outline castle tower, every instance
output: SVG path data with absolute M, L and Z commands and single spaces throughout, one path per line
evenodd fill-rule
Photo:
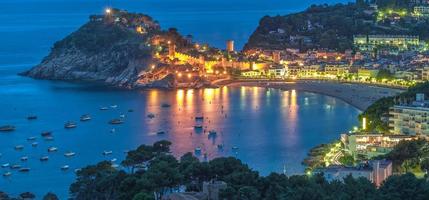
M 233 52 L 234 50 L 234 41 L 232 40 L 227 40 L 226 45 L 226 50 L 229 52 Z

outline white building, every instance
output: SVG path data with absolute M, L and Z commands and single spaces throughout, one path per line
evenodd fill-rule
M 429 102 L 424 100 L 424 94 L 417 94 L 416 99 L 413 103 L 405 105 L 396 105 L 390 108 L 389 115 L 390 115 L 389 120 L 389 126 L 393 134 L 400 134 L 415 135 L 420 136 L 429 137 Z

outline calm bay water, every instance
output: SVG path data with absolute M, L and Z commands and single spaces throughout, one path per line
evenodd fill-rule
M 285 164 L 288 173 L 300 173 L 304 168 L 299 164 L 310 148 L 338 137 L 341 132 L 346 131 L 356 124 L 357 109 L 337 99 L 310 93 L 257 88 L 226 87 L 218 89 L 163 91 L 159 90 L 137 91 L 114 90 L 93 85 L 36 80 L 15 75 L 38 63 L 48 52 L 53 43 L 75 30 L 86 21 L 89 14 L 101 12 L 106 5 L 147 13 L 158 19 L 163 27 L 175 26 L 184 34 L 193 34 L 196 41 L 206 41 L 222 49 L 225 40 L 233 38 L 240 48 L 257 25 L 259 18 L 265 15 L 283 14 L 302 9 L 318 1 L 282 1 L 278 0 L 262 1 L 204 1 L 190 0 L 186 1 L 166 0 L 91 1 L 83 0 L 1 0 L 0 6 L 0 124 L 14 124 L 18 131 L 0 134 L 0 164 L 9 163 L 30 167 L 32 172 L 25 174 L 14 171 L 10 178 L 0 178 L 0 190 L 16 195 L 25 191 L 32 191 L 40 196 L 50 190 L 63 197 L 67 196 L 68 186 L 74 179 L 73 170 L 106 159 L 123 159 L 125 150 L 132 149 L 143 143 L 149 144 L 161 139 L 167 139 L 173 142 L 173 153 L 178 156 L 200 146 L 210 159 L 217 156 L 236 156 L 263 174 L 271 172 L 282 172 Z M 208 130 L 214 129 L 219 133 L 215 139 L 209 139 L 205 133 L 196 133 L 193 128 L 196 123 L 194 119 L 198 114 L 209 118 L 203 121 Z M 67 120 L 79 121 L 80 114 L 91 113 L 93 120 L 79 124 L 75 130 L 66 130 L 62 127 Z M 116 133 L 110 133 L 112 126 L 107 123 L 110 119 L 118 117 L 122 112 L 126 115 L 124 124 L 116 127 Z M 48 142 L 40 139 L 40 131 L 53 130 L 55 141 Z M 59 152 L 49 154 L 50 160 L 44 164 L 39 161 L 40 156 L 48 155 L 47 150 L 50 146 L 58 146 Z M 37 136 L 38 147 L 33 148 L 25 138 Z M 62 155 L 69 150 L 78 154 L 69 160 Z M 119 105 L 116 109 L 100 111 L 99 106 Z M 25 118 L 31 113 L 39 116 L 39 120 L 29 121 Z M 113 150 L 113 155 L 105 157 L 101 155 L 104 150 Z M 67 172 L 62 172 L 59 167 L 67 164 L 72 168 Z M 12 148 L 17 145 L 24 145 L 24 150 L 18 152 Z M 18 161 L 21 156 L 30 156 L 27 162 Z M 216 144 L 225 144 L 223 152 L 217 149 Z M 171 104 L 171 108 L 160 108 L 163 102 Z M 146 118 L 150 112 L 157 116 L 153 119 Z M 167 131 L 165 135 L 154 134 L 159 130 Z M 234 145 L 239 148 L 237 152 L 230 150 Z M 8 170 L 0 168 L 2 174 Z M 135 109 L 131 114 L 127 109 Z M 338 1 L 323 1 L 330 3 Z

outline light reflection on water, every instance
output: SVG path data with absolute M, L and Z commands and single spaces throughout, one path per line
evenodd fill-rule
M 18 127 L 16 132 L 9 134 L 0 134 L 0 152 L 4 154 L 0 159 L 0 163 L 19 162 L 20 156 L 27 155 L 31 158 L 23 165 L 33 168 L 29 174 L 20 174 L 16 171 L 10 179 L 0 179 L 0 183 L 6 191 L 16 191 L 18 185 L 21 192 L 29 190 L 42 193 L 48 190 L 66 195 L 67 187 L 74 180 L 73 170 L 105 159 L 109 160 L 113 158 L 123 159 L 125 150 L 136 148 L 139 144 L 149 144 L 162 139 L 173 141 L 172 151 L 174 155 L 179 156 L 187 152 L 193 152 L 197 146 L 203 150 L 198 156 L 201 160 L 205 160 L 204 154 L 209 159 L 220 156 L 235 156 L 265 175 L 273 171 L 281 173 L 285 164 L 289 173 L 300 173 L 303 169 L 300 163 L 310 148 L 316 145 L 337 138 L 342 131 L 346 131 L 356 123 L 357 110 L 345 103 L 336 99 L 311 93 L 251 87 L 227 87 L 196 90 L 184 89 L 169 91 L 160 90 L 134 91 L 121 91 L 96 88 L 48 81 L 32 85 L 29 89 L 39 88 L 34 94 L 19 96 L 6 95 L 0 105 L 5 108 L 5 112 L 0 113 L 0 124 L 11 123 Z M 25 139 L 34 135 L 38 136 L 42 130 L 54 130 L 55 141 L 49 143 L 39 139 L 40 146 L 33 149 Z M 125 123 L 115 127 L 116 133 L 110 133 L 111 126 L 106 123 L 111 119 L 117 117 L 122 113 L 126 114 Z M 59 147 L 59 152 L 52 155 L 48 163 L 39 163 L 38 158 L 45 154 L 49 146 Z M 74 130 L 63 130 L 62 125 L 69 120 L 77 121 L 79 126 Z M 92 115 L 93 120 L 83 123 L 78 122 L 79 117 L 86 112 Z M 25 118 L 29 111 L 38 115 L 39 119 L 30 123 Z M 70 159 L 63 158 L 62 154 L 69 150 L 77 152 L 77 157 Z M 98 107 L 117 104 L 119 108 L 101 112 Z M 73 169 L 66 173 L 60 171 L 59 167 L 67 163 Z M 14 152 L 13 147 L 19 144 L 26 145 L 22 152 Z M 114 152 L 112 156 L 104 157 L 100 154 L 105 150 L 110 150 Z M 196 131 L 193 126 L 202 123 L 205 130 Z M 216 137 L 207 137 L 210 130 L 217 131 Z M 195 121 L 195 116 L 204 116 L 204 121 L 200 122 Z M 160 107 L 163 102 L 172 106 L 168 108 Z M 151 113 L 156 116 L 152 120 L 146 116 Z M 223 150 L 218 149 L 217 144 L 224 144 Z M 22 82 L 35 82 L 29 78 Z M 238 151 L 233 151 L 231 147 L 238 147 Z M 30 187 L 34 181 L 40 184 Z M 126 112 L 131 108 L 135 111 L 131 113 Z M 163 130 L 166 134 L 156 134 Z M 0 168 L 1 173 L 7 171 Z

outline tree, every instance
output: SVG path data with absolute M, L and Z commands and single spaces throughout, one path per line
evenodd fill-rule
M 46 194 L 43 198 L 43 200 L 58 200 L 58 197 L 53 193 L 50 192 Z
M 412 174 L 409 173 L 404 175 L 400 176 L 395 175 L 388 178 L 385 183 L 381 186 L 379 190 L 381 199 L 398 200 L 425 200 L 429 198 L 429 187 L 428 182 L 424 179 L 418 179 Z
M 137 194 L 133 197 L 133 199 L 131 200 L 155 200 L 154 196 L 145 192 L 141 192 Z

